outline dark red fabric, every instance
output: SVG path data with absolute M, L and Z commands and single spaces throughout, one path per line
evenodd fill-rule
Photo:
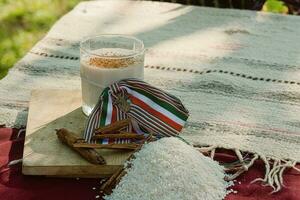
M 8 161 L 22 158 L 23 151 L 24 135 L 18 138 L 16 138 L 18 132 L 19 131 L 7 128 L 0 128 L 0 200 L 66 200 L 70 199 L 75 200 L 84 200 L 95 199 L 96 193 L 98 191 L 91 189 L 95 187 L 99 188 L 99 179 L 81 179 L 77 180 L 73 178 L 49 178 L 33 176 L 24 176 L 21 172 L 21 163 L 10 167 L 7 166 Z
M 6 166 L 9 161 L 22 158 L 24 135 L 17 138 L 17 130 L 6 128 L 0 128 L 0 200 L 54 200 L 52 199 L 58 200 L 62 199 L 66 200 L 70 199 L 75 200 L 85 200 L 94 199 L 97 194 L 97 190 L 91 189 L 94 187 L 99 188 L 99 179 L 82 179 L 50 178 L 31 176 L 24 176 L 21 172 L 21 163 L 10 167 Z M 276 200 L 300 200 L 300 174 L 294 170 L 287 170 L 284 177 L 284 182 L 287 187 L 278 193 L 274 194 L 270 194 L 272 188 L 260 186 L 261 183 L 249 184 L 253 179 L 264 176 L 264 164 L 259 160 L 248 172 L 239 177 L 233 189 L 238 192 L 235 194 L 231 194 L 226 197 L 226 200 Z M 216 153 L 216 159 L 225 162 L 230 162 L 237 158 L 228 152 Z

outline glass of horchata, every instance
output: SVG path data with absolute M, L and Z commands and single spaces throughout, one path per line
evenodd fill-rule
M 134 78 L 143 79 L 144 73 L 144 45 L 142 41 L 134 37 L 122 35 L 101 35 L 87 38 L 80 43 L 80 64 L 81 62 L 80 71 L 81 78 L 82 98 L 83 102 L 82 107 L 84 114 L 88 116 L 92 111 L 98 101 L 101 94 L 104 88 L 117 81 L 127 78 Z

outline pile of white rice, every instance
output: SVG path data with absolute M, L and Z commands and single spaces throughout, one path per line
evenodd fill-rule
M 131 165 L 131 168 L 127 169 L 127 175 L 124 176 L 111 195 L 103 197 L 106 200 L 178 200 L 220 200 L 224 198 L 228 192 L 227 189 L 233 183 L 224 182 L 224 175 L 223 167 L 216 162 L 209 158 L 204 156 L 191 146 L 176 138 L 164 138 L 154 142 L 150 143 L 144 146 L 140 151 L 135 154 L 136 158 L 130 161 Z

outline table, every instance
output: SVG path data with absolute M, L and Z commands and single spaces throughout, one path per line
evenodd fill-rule
M 0 83 L 0 122 L 12 126 L 21 126 L 26 124 L 27 106 L 30 90 L 47 88 L 58 89 L 80 89 L 79 70 L 79 41 L 86 36 L 105 33 L 119 33 L 135 35 L 145 41 L 145 45 L 148 49 L 145 62 L 145 77 L 146 81 L 168 91 L 182 99 L 190 111 L 191 116 L 182 136 L 189 141 L 195 144 L 237 149 L 244 151 L 254 152 L 271 159 L 280 159 L 300 160 L 300 141 L 299 137 L 300 127 L 299 110 L 300 95 L 299 56 L 300 22 L 298 16 L 285 16 L 267 13 L 247 11 L 218 9 L 157 2 L 115 1 L 82 2 L 56 23 L 46 36 L 20 61 Z

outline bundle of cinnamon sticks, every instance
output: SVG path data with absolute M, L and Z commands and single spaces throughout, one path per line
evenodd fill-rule
M 118 121 L 109 125 L 96 129 L 92 138 L 93 141 L 97 141 L 94 143 L 88 143 L 83 139 L 78 137 L 73 133 L 64 128 L 57 130 L 56 134 L 60 140 L 62 142 L 71 148 L 78 153 L 84 158 L 88 161 L 94 164 L 105 164 L 105 159 L 94 150 L 97 149 L 108 149 L 131 150 L 135 150 L 139 148 L 143 144 L 147 138 L 143 135 L 135 133 L 127 132 L 123 131 L 125 127 L 131 126 L 130 118 L 124 120 Z M 130 143 L 126 143 L 118 144 L 114 143 L 108 144 L 101 144 L 96 142 L 103 139 L 130 139 L 131 141 Z
M 126 119 L 124 120 L 118 121 L 109 125 L 102 127 L 99 128 L 94 131 L 94 135 L 92 138 L 92 140 L 97 142 L 95 143 L 87 143 L 81 140 L 73 144 L 73 147 L 80 148 L 85 148 L 106 149 L 118 149 L 135 150 L 145 138 L 145 136 L 140 134 L 130 132 L 126 132 L 122 130 L 130 125 L 131 127 L 131 123 L 130 119 Z M 96 141 L 102 140 L 103 139 L 115 139 L 113 140 L 122 139 L 130 139 L 131 141 L 130 143 L 126 143 L 118 144 L 114 143 L 108 144 L 100 144 Z M 134 142 L 134 141 L 138 141 L 139 142 Z

